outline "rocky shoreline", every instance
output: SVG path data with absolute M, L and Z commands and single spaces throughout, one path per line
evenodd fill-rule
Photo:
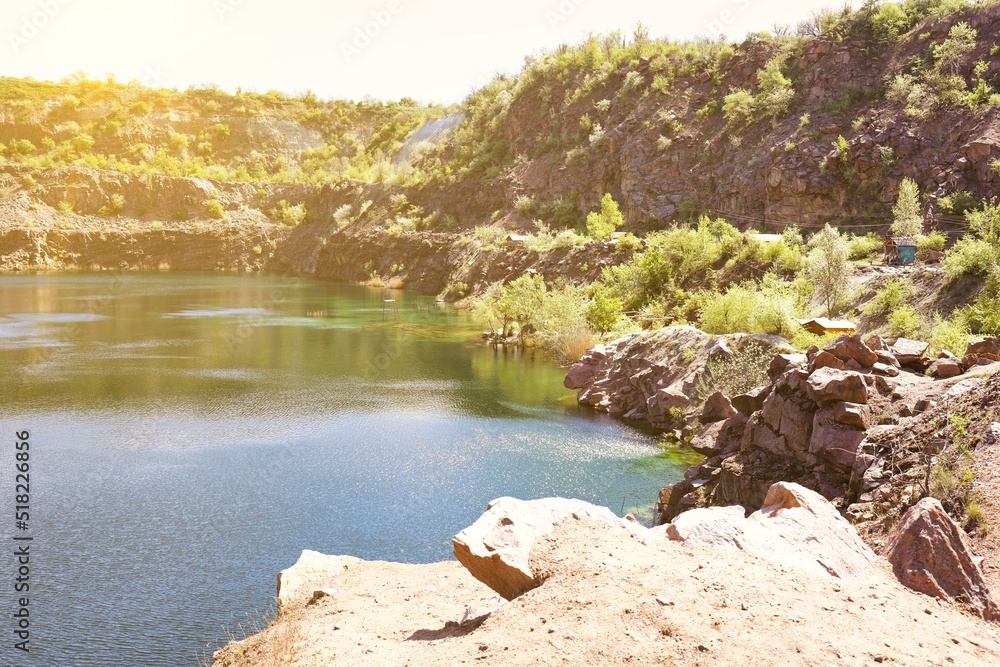
M 961 532 L 934 500 L 923 501 L 906 514 L 883 558 L 878 558 L 828 500 L 796 484 L 778 483 L 769 489 L 764 508 L 747 518 L 740 507 L 690 510 L 668 525 L 650 529 L 582 501 L 551 499 L 526 502 L 508 498 L 493 501 L 481 519 L 452 539 L 458 563 L 411 565 L 371 562 L 307 552 L 278 578 L 279 619 L 261 633 L 227 646 L 214 654 L 214 667 L 245 667 L 278 664 L 420 665 L 655 664 L 692 665 L 759 664 L 759 655 L 768 654 L 769 664 L 855 665 L 865 663 L 992 665 L 1000 654 L 1000 629 L 991 623 L 998 614 Z

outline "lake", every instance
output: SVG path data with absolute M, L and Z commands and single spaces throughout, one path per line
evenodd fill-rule
M 572 497 L 647 516 L 659 488 L 680 478 L 689 459 L 657 447 L 654 437 L 577 408 L 574 395 L 562 387 L 564 372 L 537 354 L 507 354 L 482 345 L 468 316 L 420 295 L 272 276 L 221 274 L 88 273 L 0 276 L 0 390 L 6 446 L 1 454 L 4 553 L 13 553 L 13 537 L 31 534 L 31 658 L 12 650 L 13 583 L 3 585 L 0 662 L 36 667 L 200 665 L 229 634 L 239 635 L 264 619 L 272 605 L 277 572 L 292 565 L 304 549 L 371 559 L 424 563 L 451 558 L 450 537 L 476 520 L 494 497 Z M 14 442 L 18 431 L 30 431 L 30 530 L 17 531 L 14 521 Z M 13 581 L 16 564 L 0 557 L 0 577 Z M 384 310 L 385 298 L 395 298 L 399 313 Z

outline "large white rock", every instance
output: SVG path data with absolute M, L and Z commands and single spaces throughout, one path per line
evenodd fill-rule
M 529 559 L 532 549 L 536 543 L 564 521 L 587 519 L 601 521 L 634 534 L 647 530 L 637 524 L 620 519 L 608 509 L 577 500 L 555 498 L 532 501 L 523 501 L 512 498 L 501 498 L 490 503 L 487 512 L 478 520 L 453 538 L 454 554 L 473 576 L 509 600 L 537 587 L 543 583 L 531 570 Z
M 669 539 L 691 545 L 703 545 L 740 550 L 777 564 L 793 567 L 820 575 L 846 579 L 863 579 L 873 575 L 876 556 L 864 543 L 850 524 L 821 495 L 795 484 L 781 482 L 772 486 L 767 495 L 764 507 L 746 519 L 742 507 L 696 509 L 680 515 L 665 531 Z

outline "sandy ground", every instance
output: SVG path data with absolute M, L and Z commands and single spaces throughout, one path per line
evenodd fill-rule
M 543 586 L 507 604 L 465 572 L 457 562 L 423 566 L 359 562 L 316 583 L 329 594 L 307 606 L 291 606 L 269 630 L 217 653 L 214 667 L 348 665 L 353 666 L 498 665 L 789 665 L 1000 665 L 1000 630 L 950 605 L 913 593 L 897 583 L 886 566 L 872 580 L 851 582 L 817 578 L 739 553 L 656 541 L 647 546 L 621 532 L 594 524 L 573 522 L 560 528 L 533 556 L 532 567 L 551 576 Z

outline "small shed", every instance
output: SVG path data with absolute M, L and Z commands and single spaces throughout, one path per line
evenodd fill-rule
M 531 237 L 527 235 L 509 234 L 506 240 L 506 245 L 509 247 L 523 247 L 530 238 Z
M 825 318 L 807 319 L 797 320 L 801 326 L 811 333 L 817 335 L 824 335 L 833 333 L 854 335 L 856 332 L 856 326 L 849 321 L 843 320 L 837 321 Z
M 779 234 L 752 233 L 750 237 L 764 244 L 778 243 L 783 241 L 783 236 Z
M 917 246 L 916 242 L 910 237 L 889 237 L 885 243 L 885 253 L 884 264 L 903 266 L 915 264 L 916 260 Z

